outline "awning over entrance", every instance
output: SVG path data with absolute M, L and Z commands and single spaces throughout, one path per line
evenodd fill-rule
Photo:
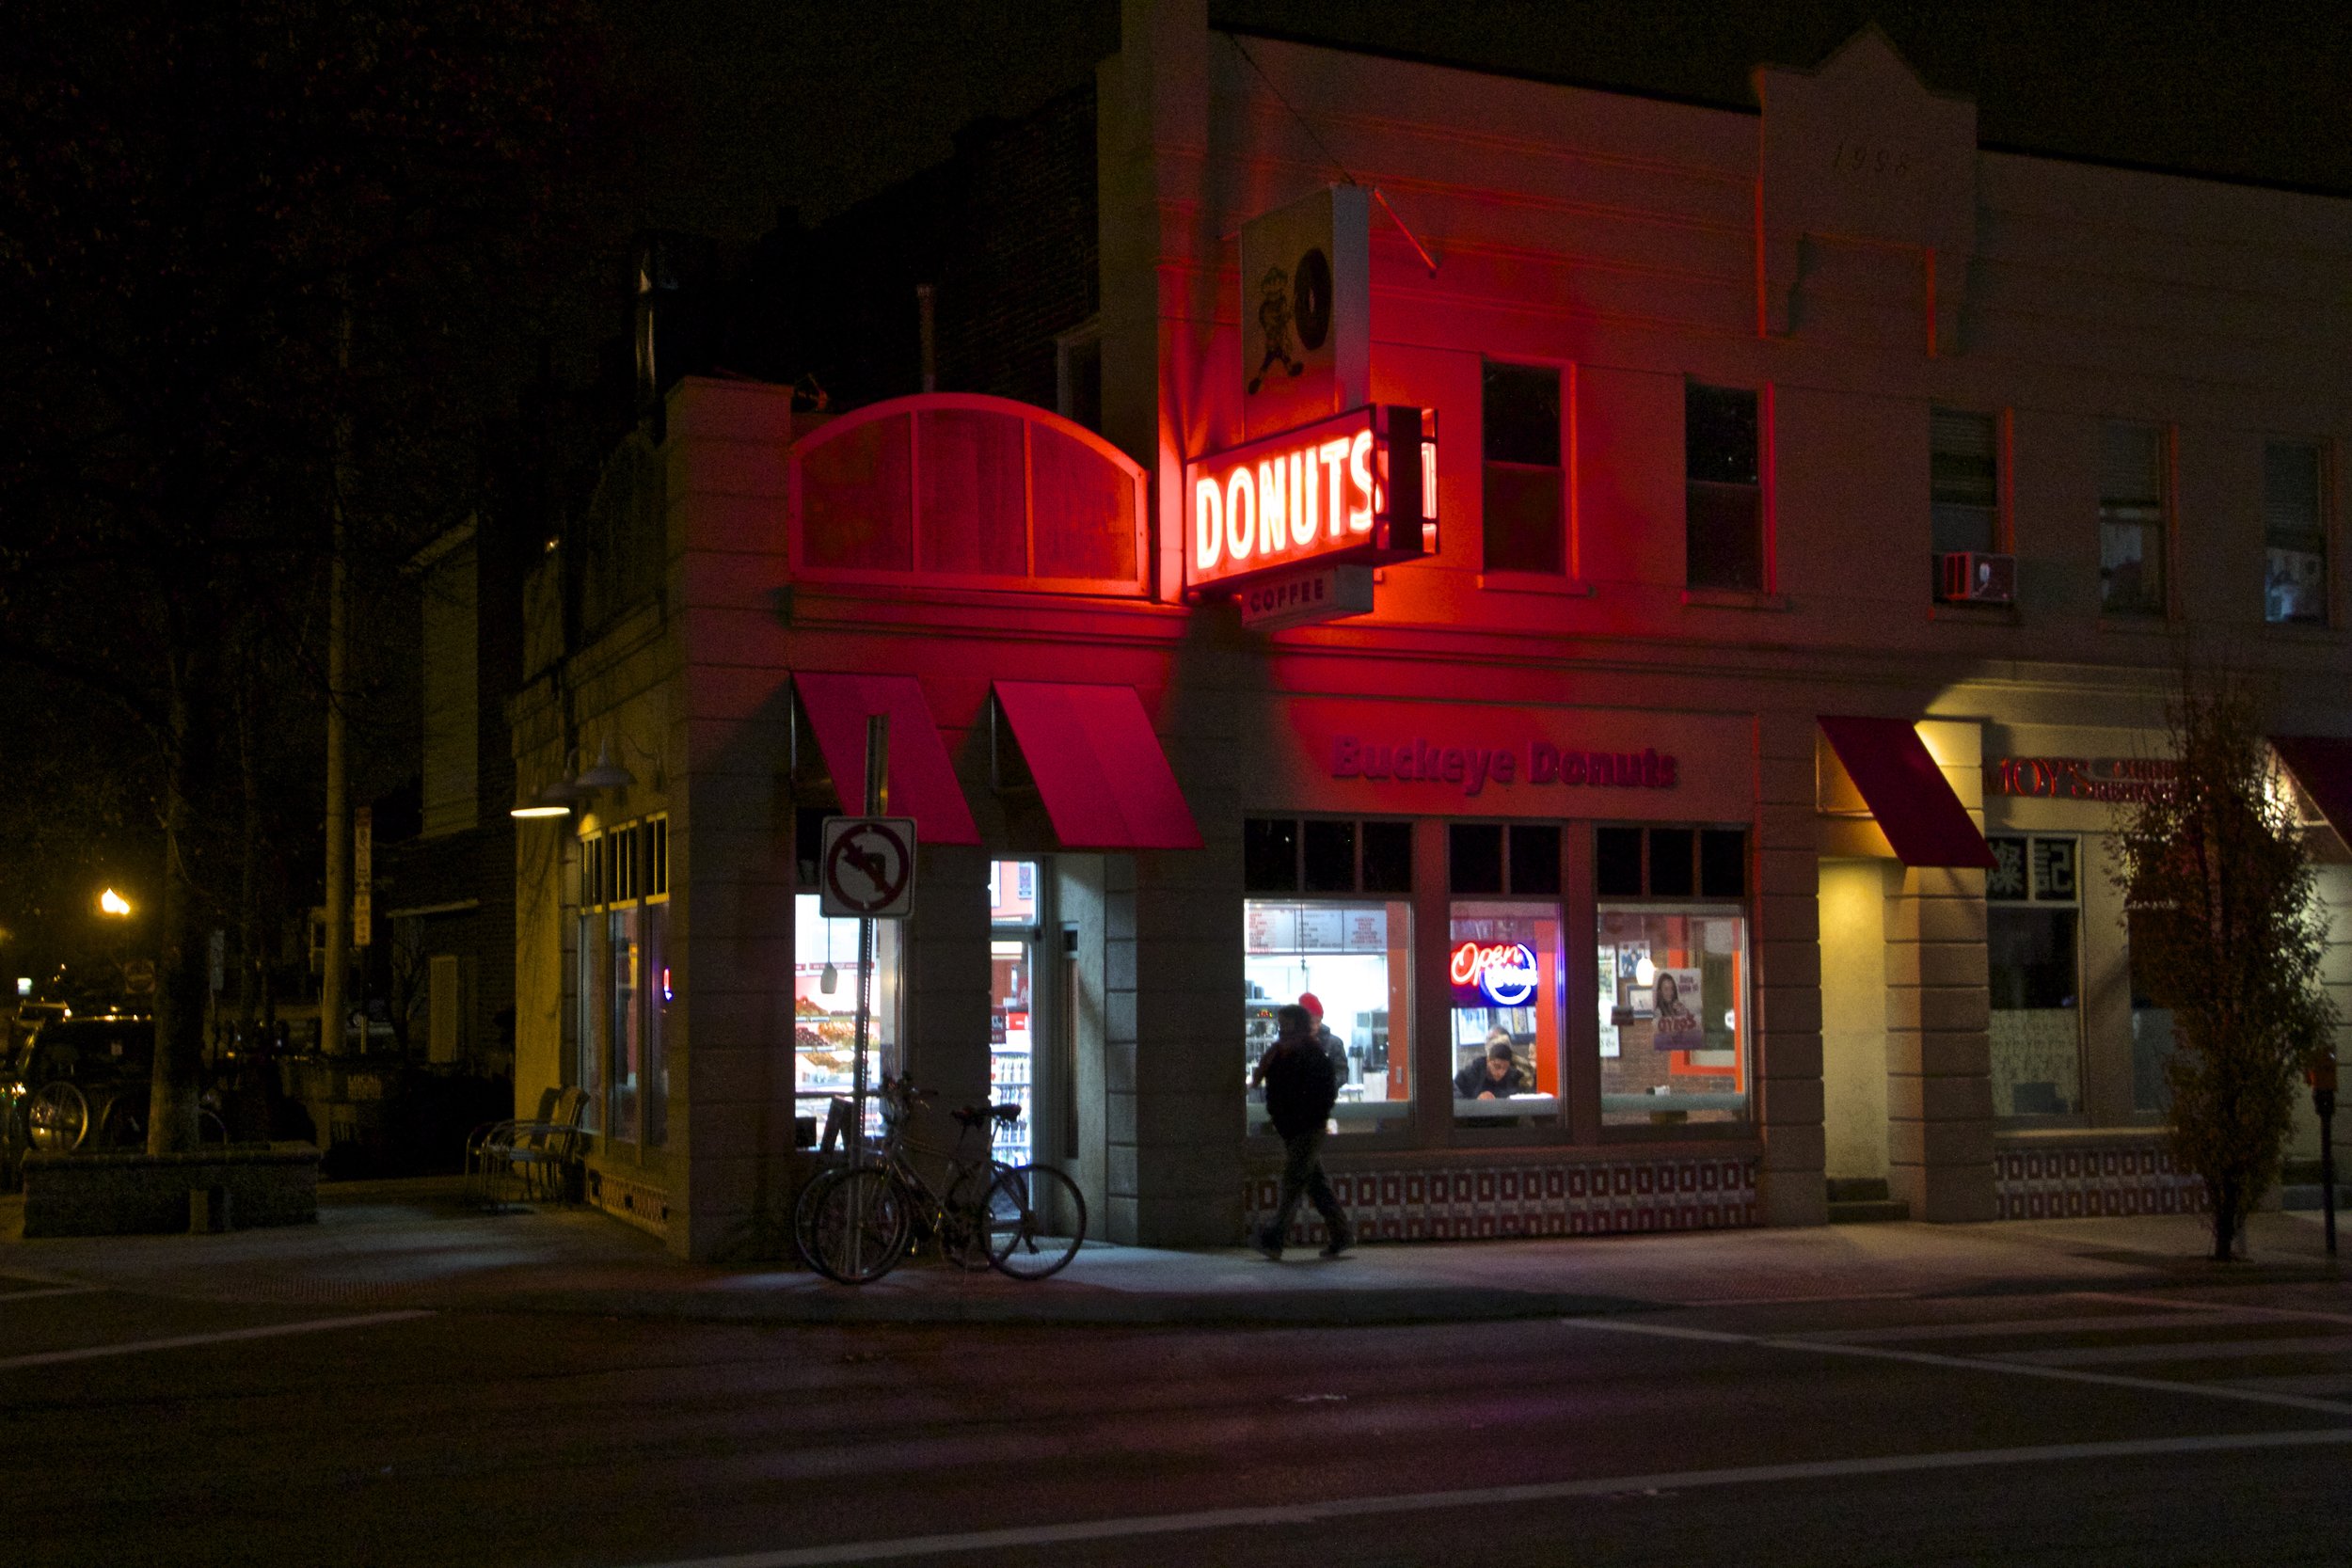
M 890 815 L 914 817 L 918 843 L 977 845 L 981 841 L 918 680 L 911 675 L 796 672 L 792 678 L 846 813 L 862 811 L 867 719 L 874 714 L 888 715 L 887 775 Z
M 1130 687 L 997 681 L 993 688 L 1063 846 L 1070 848 L 1116 849 L 1200 848 L 1203 843 L 1136 692 Z
M 2352 739 L 2339 737 L 2272 736 L 2270 743 L 2283 764 L 2329 825 L 2347 845 L 2352 845 Z
M 1910 721 L 1895 719 L 1824 715 L 1818 718 L 1820 728 L 1899 859 L 1909 866 L 1991 868 L 1994 860 L 1983 836 Z

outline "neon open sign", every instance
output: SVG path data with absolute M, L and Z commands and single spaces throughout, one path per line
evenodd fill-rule
M 1525 1004 L 1534 996 L 1539 982 L 1537 960 L 1533 949 L 1524 942 L 1484 943 L 1466 941 L 1453 950 L 1450 971 L 1452 982 L 1457 990 L 1473 989 L 1494 1006 L 1512 1008 Z
M 1433 546 L 1436 516 L 1436 443 L 1433 414 L 1413 407 L 1367 407 L 1188 464 L 1186 488 L 1192 507 L 1184 566 L 1187 588 L 1225 586 L 1269 572 L 1340 561 L 1380 562 L 1418 557 Z M 1418 461 L 1393 462 L 1391 451 L 1418 454 Z

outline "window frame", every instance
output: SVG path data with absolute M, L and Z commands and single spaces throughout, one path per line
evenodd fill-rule
M 1769 380 L 1751 386 L 1729 385 L 1684 375 L 1683 431 L 1684 565 L 1683 587 L 1686 603 L 1726 598 L 1735 601 L 1767 598 L 1777 594 L 1774 444 L 1774 388 Z M 1693 577 L 1693 497 L 1703 494 L 1751 493 L 1755 497 L 1754 547 L 1757 579 L 1753 583 L 1698 582 Z M 1697 393 L 1740 393 L 1754 399 L 1754 481 L 1724 481 L 1693 474 L 1692 404 Z
M 2169 623 L 2176 618 L 2177 428 L 2169 423 L 2109 416 L 2101 420 L 2096 487 L 2099 588 L 2098 611 L 2101 621 L 2124 626 Z M 2109 434 L 2119 428 L 2151 432 L 2155 438 L 2153 519 L 2109 518 L 2109 507 L 2135 504 L 2128 500 L 2110 498 L 2106 477 Z M 2128 527 L 2142 530 L 2141 562 L 2152 559 L 2145 534 L 2152 529 L 2155 536 L 2154 560 L 2159 579 L 2153 599 L 2131 605 L 2118 605 L 2109 598 L 2108 529 Z
M 2090 1053 L 2090 1004 L 2086 992 L 2088 974 L 2088 901 L 2085 895 L 2083 846 L 2088 834 L 2080 832 L 2040 832 L 2028 830 L 1989 832 L 1984 836 L 1998 857 L 2000 843 L 2013 841 L 2023 846 L 2022 891 L 2015 895 L 1994 894 L 1990 872 L 1986 890 L 1988 968 L 1987 987 L 1988 1032 L 1994 1012 L 2033 1009 L 1998 1008 L 1991 971 L 1991 926 L 1994 911 L 2002 910 L 2065 911 L 2071 916 L 2074 1006 L 2071 1008 L 2074 1028 L 2074 1108 L 2065 1112 L 2002 1113 L 1996 1104 L 1991 1108 L 1990 1120 L 1996 1132 L 2087 1128 L 2094 1125 L 2088 1104 L 2092 1080 Z M 2068 895 L 2042 895 L 2034 881 L 2034 844 L 2038 841 L 2064 841 L 2072 847 L 2072 891 Z M 1990 1089 L 1992 1042 L 1988 1037 L 1988 1085 Z M 2125 955 L 2128 990 L 2128 949 Z
M 1762 1137 L 1759 1092 L 1761 1034 L 1756 1016 L 1757 925 L 1756 863 L 1758 837 L 1753 824 L 1718 821 L 1649 822 L 1597 819 L 1588 825 L 1594 863 L 1585 951 L 1588 958 L 1597 959 L 1603 912 L 1679 915 L 1689 918 L 1724 918 L 1735 914 L 1741 923 L 1740 989 L 1734 1006 L 1741 1024 L 1735 1075 L 1745 1100 L 1742 1115 L 1737 1121 L 1650 1125 L 1610 1123 L 1602 1097 L 1597 991 L 1590 999 L 1593 1110 L 1599 1142 L 1636 1144 L 1707 1139 L 1751 1140 Z M 1634 892 L 1605 893 L 1599 887 L 1598 843 L 1603 829 L 1640 832 L 1640 888 Z M 1690 834 L 1691 891 L 1688 895 L 1656 893 L 1653 873 L 1657 832 Z M 1707 847 L 1709 834 L 1738 834 L 1740 886 L 1735 892 L 1710 891 L 1707 879 Z
M 1405 1019 L 1401 1022 L 1391 1007 L 1389 1053 L 1393 1060 L 1403 1033 L 1407 1076 L 1401 1127 L 1335 1133 L 1340 1143 L 1327 1147 L 1335 1151 L 1410 1149 L 1428 1146 L 1420 1132 L 1422 1063 L 1413 1054 L 1421 1031 L 1415 1026 L 1422 1003 L 1422 894 L 1411 841 L 1422 818 L 1396 816 L 1285 811 L 1245 814 L 1245 846 L 1253 823 L 1290 823 L 1296 832 L 1292 853 L 1292 880 L 1286 888 L 1259 883 L 1249 876 L 1245 857 L 1241 900 L 1246 923 L 1248 905 L 1257 902 L 1359 906 L 1371 903 L 1402 905 L 1407 915 Z M 1344 822 L 1353 826 L 1354 884 L 1352 890 L 1307 890 L 1307 843 L 1309 823 Z M 1401 825 L 1407 832 L 1406 887 L 1374 891 L 1366 886 L 1367 825 Z M 1243 1134 L 1249 1147 L 1263 1150 L 1279 1146 L 1270 1131 L 1259 1131 L 1245 1081 Z M 1246 963 L 1248 954 L 1246 924 L 1241 950 Z M 1252 1005 L 1244 993 L 1244 1008 Z M 1249 1038 L 1245 1022 L 1245 1045 Z
M 2012 411 L 2007 408 L 1989 410 L 1931 402 L 1929 406 L 1929 466 L 1928 487 L 1931 563 L 1935 568 L 1936 588 L 1940 596 L 1942 556 L 1950 553 L 1935 537 L 1935 516 L 1938 507 L 1975 504 L 1937 499 L 1934 468 L 1940 448 L 1936 444 L 1937 417 L 1980 419 L 1990 425 L 1991 500 L 1986 506 L 1989 543 L 1982 553 L 2014 555 Z
M 2264 552 L 2264 619 L 2265 626 L 2330 630 L 2338 625 L 2335 610 L 2336 551 L 2334 538 L 2334 509 L 2331 505 L 2333 467 L 2331 444 L 2319 438 L 2268 436 L 2263 443 L 2262 546 Z M 2310 538 L 2319 558 L 2319 614 L 2314 617 L 2281 617 L 2271 614 L 2268 556 L 2271 549 L 2295 548 L 2294 545 L 2282 545 L 2270 528 L 2269 463 L 2273 449 L 2295 448 L 2311 453 L 2313 469 L 2314 509 Z
M 666 1012 L 674 998 L 655 1002 L 661 984 L 648 963 L 648 909 L 669 904 L 669 815 L 666 811 L 587 829 L 577 835 L 578 854 L 575 910 L 575 993 L 570 1000 L 571 1035 L 561 1077 L 585 1093 L 589 1102 L 582 1127 L 605 1151 L 623 1147 L 635 1150 L 641 1164 L 665 1147 L 669 1115 L 666 1091 L 656 1107 L 652 1088 L 666 1061 Z M 639 1077 L 634 1111 L 635 1137 L 619 1136 L 617 1057 L 621 1036 L 612 1004 L 618 974 L 612 941 L 613 915 L 629 913 L 641 967 L 630 1000 L 639 1046 Z M 665 911 L 658 952 L 666 958 L 671 931 Z M 592 1048 L 596 1071 L 589 1073 Z
M 1577 592 L 1582 589 L 1577 510 L 1575 407 L 1578 390 L 1576 363 L 1483 356 L 1480 362 L 1480 557 L 1477 567 L 1481 588 L 1526 591 Z M 1491 565 L 1487 559 L 1490 518 L 1488 474 L 1495 469 L 1524 475 L 1551 475 L 1556 484 L 1559 562 L 1557 569 L 1538 569 L 1521 565 Z M 1488 456 L 1487 378 L 1489 371 L 1497 368 L 1514 372 L 1548 372 L 1553 376 L 1556 421 L 1555 461 L 1549 465 Z

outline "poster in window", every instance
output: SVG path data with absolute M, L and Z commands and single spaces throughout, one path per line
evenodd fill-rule
M 1352 909 L 1345 911 L 1346 932 L 1344 945 L 1348 952 L 1380 952 L 1387 948 L 1386 910 L 1378 908 Z
M 1703 1043 L 1701 972 L 1696 968 L 1657 970 L 1653 989 L 1653 1008 L 1655 1016 L 1654 1049 L 1663 1051 L 1698 1049 Z
M 1616 1058 L 1621 1053 L 1620 1035 L 1614 1020 L 1617 992 L 1616 964 L 1613 948 L 1605 943 L 1599 953 L 1597 982 L 1599 1030 L 1599 1054 L 1604 1058 Z

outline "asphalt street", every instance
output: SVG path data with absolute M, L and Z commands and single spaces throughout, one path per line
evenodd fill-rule
M 2342 1563 L 2352 1560 L 2352 1298 L 2339 1283 L 1818 1300 L 1630 1311 L 1530 1322 L 1346 1328 L 818 1327 L 313 1304 L 234 1304 L 0 1279 L 0 1423 L 11 1459 L 5 1558 L 24 1562 L 713 1565 L 848 1563 L 1073 1564 Z

